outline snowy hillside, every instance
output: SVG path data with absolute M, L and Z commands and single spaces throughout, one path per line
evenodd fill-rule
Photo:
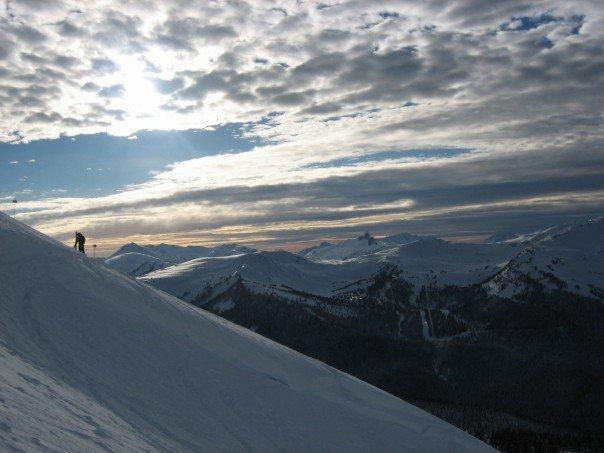
M 453 244 L 434 238 L 424 238 L 404 245 L 383 247 L 379 243 L 372 253 L 363 245 L 355 250 L 366 250 L 363 255 L 341 261 L 335 260 L 315 261 L 284 251 L 262 252 L 219 258 L 199 258 L 147 274 L 142 278 L 154 286 L 189 302 L 200 294 L 211 290 L 213 296 L 227 290 L 240 279 L 247 289 L 258 294 L 274 294 L 290 299 L 300 299 L 300 295 L 332 297 L 362 289 L 385 267 L 397 269 L 402 277 L 414 286 L 417 293 L 423 284 L 467 284 L 478 283 L 493 275 L 519 251 L 514 245 Z M 347 245 L 337 250 L 350 252 L 358 240 L 354 239 L 340 243 Z M 312 297 L 305 297 L 305 303 L 312 302 Z M 330 257 L 337 256 L 331 248 Z
M 155 270 L 164 268 L 174 264 L 174 263 L 143 253 L 131 252 L 128 252 L 106 259 L 105 264 L 121 273 L 137 277 L 145 275 Z
M 405 233 L 399 233 L 399 234 L 388 236 L 381 239 L 381 241 L 387 243 L 391 244 L 404 245 L 412 243 L 417 241 L 423 238 L 428 238 L 428 236 L 421 236 L 413 234 Z
M 300 251 L 299 254 L 310 260 L 320 262 L 339 262 L 357 258 L 361 256 L 389 248 L 396 247 L 396 243 L 390 243 L 377 240 L 367 232 L 363 235 L 355 239 L 350 239 L 334 244 L 328 243 L 324 243 L 319 246 L 314 247 Z
M 445 284 L 466 285 L 480 282 L 500 270 L 520 249 L 513 244 L 487 244 L 451 243 L 435 238 L 426 238 L 406 244 L 391 252 L 387 256 L 387 261 L 401 270 L 403 277 L 417 288 L 424 284 Z
M 299 292 L 320 296 L 332 296 L 344 288 L 348 290 L 359 285 L 379 269 L 380 263 L 374 261 L 360 262 L 355 261 L 337 264 L 314 262 L 300 256 L 285 251 L 259 252 L 229 257 L 200 258 L 148 274 L 142 279 L 171 294 L 176 295 L 189 301 L 207 288 L 212 287 L 215 293 L 230 286 L 240 279 L 249 290 L 258 293 L 275 293 L 288 298 L 297 297 Z
M 136 277 L 145 275 L 155 270 L 162 269 L 169 266 L 201 257 L 222 256 L 227 256 L 245 253 L 250 253 L 255 250 L 235 244 L 225 244 L 211 248 L 199 246 L 189 246 L 185 247 L 167 244 L 151 245 L 142 246 L 135 243 L 130 243 L 121 247 L 105 261 L 106 264 L 122 273 Z
M 401 233 L 377 239 L 372 236 L 368 231 L 355 239 L 349 239 L 336 243 L 324 242 L 319 245 L 299 251 L 298 254 L 314 261 L 321 262 L 339 262 L 354 259 L 386 250 L 392 250 L 399 246 L 410 244 L 419 240 L 430 238 L 429 236 L 422 236 L 406 233 Z
M 596 220 L 560 228 L 553 228 L 531 237 L 530 244 L 526 247 L 497 274 L 483 285 L 490 293 L 506 297 L 511 297 L 537 284 L 542 285 L 549 290 L 560 289 L 602 299 L 604 299 L 604 219 Z
M 487 239 L 486 243 L 514 243 L 527 245 L 531 243 L 535 243 L 547 238 L 559 235 L 568 231 L 586 222 L 584 221 L 576 221 L 574 222 L 551 226 L 550 227 L 528 232 L 500 232 L 493 235 Z M 592 219 L 587 222 L 593 221 Z
M 385 268 L 396 269 L 398 277 L 412 285 L 415 294 L 425 285 L 450 285 L 465 286 L 490 281 L 487 285 L 489 293 L 509 297 L 524 289 L 527 276 L 551 288 L 555 287 L 586 295 L 602 294 L 603 245 L 602 230 L 603 221 L 599 220 L 584 224 L 551 228 L 531 235 L 528 243 L 517 240 L 484 244 L 447 242 L 435 237 L 404 235 L 378 241 L 368 234 L 335 244 L 326 244 L 302 251 L 303 257 L 283 251 L 251 253 L 222 258 L 200 258 L 145 274 L 146 281 L 163 290 L 189 301 L 203 293 L 214 296 L 227 289 L 240 279 L 247 289 L 258 294 L 273 294 L 298 300 L 303 292 L 307 303 L 312 302 L 310 296 L 332 297 L 362 289 L 378 273 Z
M 111 270 L 13 220 L 0 213 L 0 448 L 4 451 L 23 450 L 120 451 L 274 451 L 489 451 L 486 445 L 438 419 L 390 395 L 338 371 Z

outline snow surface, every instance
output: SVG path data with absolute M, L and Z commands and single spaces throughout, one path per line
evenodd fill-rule
M 141 451 L 434 451 L 492 451 L 487 445 L 421 410 L 352 377 L 111 270 L 0 213 L 0 450 Z
M 169 261 L 173 263 L 178 263 L 201 257 L 212 256 L 225 256 L 244 253 L 248 253 L 256 251 L 250 248 L 236 244 L 223 244 L 215 247 L 193 246 L 181 246 L 170 244 L 148 245 L 141 245 L 134 243 L 130 243 L 123 246 L 114 253 L 111 257 L 115 257 L 125 253 L 134 252 L 149 255 L 165 261 Z
M 195 259 L 200 257 L 221 256 L 229 256 L 244 253 L 250 253 L 256 250 L 235 244 L 225 244 L 215 247 L 210 248 L 201 246 L 180 246 L 168 244 L 150 245 L 141 246 L 135 243 L 130 243 L 121 247 L 109 258 L 104 262 L 110 267 L 124 274 L 136 277 L 145 275 L 155 270 L 162 269 L 172 265 Z
M 383 242 L 377 240 L 368 233 L 365 234 L 355 239 L 348 239 L 335 244 L 327 243 L 300 251 L 299 254 L 310 260 L 318 262 L 327 262 L 336 263 L 357 258 L 367 254 L 390 248 L 396 247 L 396 243 Z
M 205 287 L 221 284 L 225 287 L 239 279 L 245 283 L 247 288 L 255 292 L 262 293 L 278 291 L 281 295 L 288 297 L 287 292 L 292 289 L 305 293 L 322 296 L 332 296 L 345 287 L 349 289 L 351 285 L 366 279 L 379 270 L 380 263 L 376 261 L 338 263 L 318 263 L 285 251 L 271 251 L 216 258 L 201 258 L 153 272 L 141 278 L 156 287 L 171 294 L 180 296 L 187 301 L 203 291 Z M 292 297 L 299 298 L 294 293 Z
M 481 282 L 494 274 L 519 252 L 519 248 L 513 244 L 493 244 L 451 243 L 435 238 L 425 238 L 402 246 L 397 249 L 389 251 L 384 258 L 389 263 L 398 267 L 402 272 L 402 276 L 415 286 L 416 290 L 425 284 L 433 284 L 442 285 L 446 284 L 467 285 Z
M 322 262 L 335 263 L 352 260 L 382 251 L 395 249 L 398 246 L 410 244 L 428 236 L 422 236 L 406 233 L 401 233 L 383 238 L 378 240 L 367 232 L 355 239 L 349 239 L 336 243 L 324 242 L 319 245 L 299 251 L 298 254 L 308 259 L 318 262 Z
M 505 244 L 452 244 L 436 238 L 425 237 L 402 245 L 376 246 L 371 252 L 363 245 L 358 250 L 365 250 L 364 254 L 344 260 L 334 260 L 316 261 L 284 251 L 254 253 L 222 258 L 202 258 L 186 262 L 147 274 L 143 280 L 164 291 L 188 301 L 192 300 L 207 288 L 213 288 L 213 295 L 227 289 L 238 280 L 242 281 L 248 290 L 261 294 L 276 294 L 289 299 L 300 301 L 300 292 L 310 295 L 330 297 L 365 287 L 384 266 L 396 266 L 402 277 L 412 284 L 417 293 L 424 284 L 453 284 L 464 285 L 482 282 L 497 273 L 519 250 L 517 246 Z M 358 242 L 369 242 L 355 239 L 341 243 L 347 245 L 337 250 L 350 252 Z M 303 303 L 310 303 L 311 299 L 306 298 Z
M 377 240 L 367 233 L 359 238 L 346 240 L 335 244 L 328 243 L 298 252 L 303 256 L 315 262 L 337 264 L 358 262 L 363 263 L 371 262 L 388 263 L 397 267 L 402 271 L 404 278 L 414 285 L 417 291 L 423 284 L 451 284 L 464 285 L 478 283 L 498 272 L 520 249 L 517 244 L 501 244 L 497 243 L 479 244 L 452 243 L 430 236 L 421 236 L 405 233 L 390 236 Z M 371 276 L 365 274 L 365 279 Z
M 143 253 L 135 252 L 127 252 L 113 257 L 106 260 L 105 264 L 121 273 L 133 276 L 143 276 L 155 270 L 167 267 L 174 263 Z
M 526 276 L 540 282 L 550 289 L 562 286 L 566 291 L 599 297 L 604 296 L 604 221 L 596 220 L 582 224 L 550 228 L 534 234 L 523 236 L 532 238 L 528 244 L 516 241 L 500 243 L 450 243 L 434 237 L 401 235 L 399 239 L 402 244 L 380 242 L 367 235 L 358 238 L 308 249 L 306 258 L 285 251 L 245 254 L 223 258 L 201 258 L 147 274 L 145 280 L 158 288 L 190 301 L 209 287 L 214 295 L 229 288 L 236 280 L 241 280 L 248 290 L 261 294 L 275 294 L 300 302 L 300 294 L 329 297 L 363 288 L 385 266 L 397 269 L 401 277 L 413 285 L 416 294 L 425 285 L 468 285 L 486 282 L 487 291 L 509 298 L 524 290 Z M 304 303 L 312 303 L 312 298 L 305 297 Z
M 485 286 L 490 293 L 506 297 L 512 297 L 525 289 L 527 277 L 544 285 L 546 289 L 563 289 L 589 296 L 604 299 L 604 218 L 573 225 L 552 228 L 531 236 L 530 245 L 525 248 L 515 257 L 497 274 L 486 282 Z

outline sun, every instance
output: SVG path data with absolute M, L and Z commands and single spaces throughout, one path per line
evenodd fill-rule
M 124 87 L 124 92 L 121 98 L 128 111 L 140 114 L 150 114 L 157 111 L 162 103 L 162 96 L 157 90 L 152 80 L 146 72 L 143 64 L 138 62 L 133 62 L 122 66 L 122 83 Z

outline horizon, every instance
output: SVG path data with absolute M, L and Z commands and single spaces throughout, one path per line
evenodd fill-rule
M 296 253 L 303 249 L 319 245 L 326 242 L 335 243 L 350 239 L 359 239 L 363 234 L 357 236 L 332 238 L 319 241 L 314 240 L 312 241 L 295 243 L 292 247 L 270 247 L 266 248 L 258 247 L 251 247 L 261 251 L 275 251 L 284 250 L 292 253 Z M 97 253 L 97 257 L 102 258 L 107 258 L 119 250 L 123 246 L 134 244 L 144 247 L 148 246 L 171 245 L 179 245 L 185 247 L 193 247 L 197 246 L 212 247 L 223 245 L 232 244 L 251 246 L 254 244 L 226 243 L 214 243 L 207 245 L 202 243 L 194 244 L 174 244 L 162 242 L 142 243 L 132 241 L 121 244 L 117 249 L 110 250 L 109 254 L 101 256 Z M 482 243 L 491 236 L 481 236 L 443 237 L 427 235 L 425 237 L 436 237 L 447 242 L 460 243 Z M 362 234 L 369 233 L 374 239 L 381 240 L 393 235 L 375 235 L 368 231 Z M 393 234 L 414 234 L 401 231 Z
M 373 238 L 379 241 L 401 234 L 415 235 L 421 238 L 436 238 L 448 243 L 479 244 L 486 244 L 488 240 L 500 234 L 519 235 L 544 232 L 552 228 L 568 225 L 578 225 L 596 221 L 602 221 L 603 216 L 586 216 L 581 218 L 569 219 L 564 223 L 552 224 L 540 229 L 499 231 L 494 234 L 471 236 L 443 236 L 415 233 L 411 233 L 407 231 L 401 231 L 386 235 L 374 234 L 368 231 L 352 236 L 340 236 L 318 241 L 297 242 L 290 247 L 265 247 L 252 244 L 244 244 L 232 242 L 205 244 L 207 243 L 185 244 L 174 244 L 163 242 L 138 243 L 134 241 L 121 243 L 117 248 L 110 249 L 107 253 L 103 253 L 104 249 L 96 253 L 97 258 L 104 259 L 108 258 L 117 253 L 122 247 L 130 245 L 136 245 L 141 247 L 166 245 L 169 246 L 194 247 L 198 246 L 210 248 L 225 245 L 240 245 L 249 247 L 259 252 L 268 251 L 286 251 L 291 253 L 298 254 L 302 250 L 328 243 L 333 245 L 348 240 L 360 239 L 364 236 L 368 234 Z
M 233 242 L 265 250 L 282 249 L 294 251 L 323 242 L 352 238 L 370 230 L 377 238 L 403 232 L 436 236 L 454 242 L 479 242 L 500 232 L 527 232 L 604 214 L 604 165 L 602 115 L 604 75 L 604 9 L 588 1 L 479 2 L 459 1 L 447 4 L 394 1 L 381 3 L 335 2 L 209 2 L 201 8 L 193 2 L 153 2 L 153 6 L 112 2 L 83 7 L 73 0 L 6 2 L 0 16 L 0 209 L 11 216 L 15 197 L 17 219 L 71 246 L 75 230 L 82 231 L 103 257 L 128 242 L 210 246 Z

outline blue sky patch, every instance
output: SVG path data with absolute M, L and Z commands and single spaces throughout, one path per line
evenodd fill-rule
M 163 131 L 140 131 L 129 137 L 118 137 L 103 133 L 34 141 L 20 144 L 0 143 L 0 198 L 16 195 L 24 201 L 49 196 L 100 196 L 113 193 L 127 185 L 141 183 L 148 180 L 152 171 L 161 171 L 168 165 L 175 162 L 228 152 L 241 152 L 249 150 L 258 143 L 253 140 L 241 137 L 242 124 L 231 124 L 217 127 L 213 130 Z
M 429 149 L 397 150 L 385 151 L 359 156 L 335 159 L 325 162 L 310 164 L 303 168 L 318 168 L 348 167 L 369 162 L 377 162 L 404 158 L 415 159 L 449 158 L 469 153 L 473 149 L 465 148 L 443 148 L 439 149 Z
M 525 31 L 533 29 L 545 24 L 553 22 L 558 22 L 563 20 L 563 17 L 554 16 L 548 13 L 544 13 L 544 14 L 532 16 L 528 16 L 512 17 L 510 21 L 501 25 L 500 29 L 504 31 Z

